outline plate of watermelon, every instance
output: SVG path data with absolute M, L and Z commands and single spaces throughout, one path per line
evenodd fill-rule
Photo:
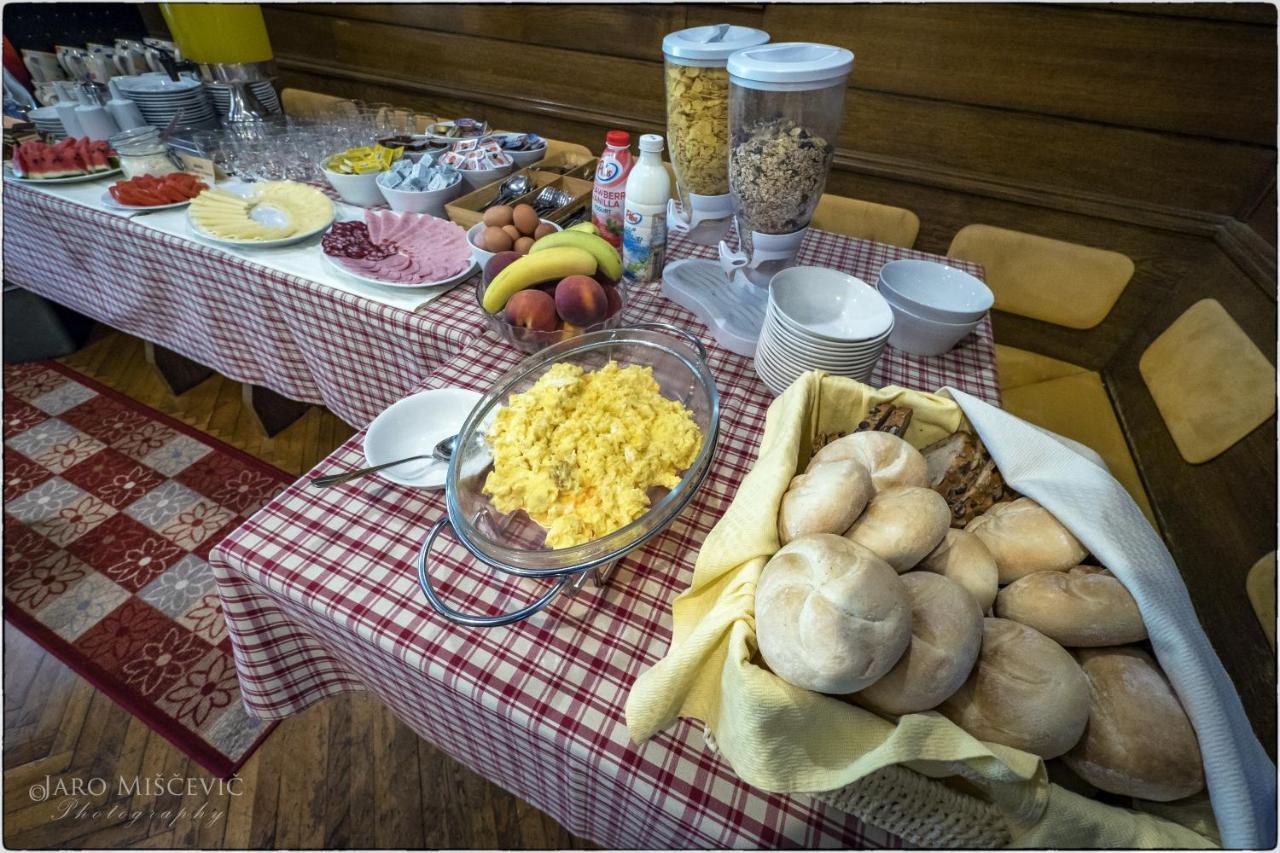
M 13 180 L 32 183 L 57 184 L 81 182 L 118 174 L 120 170 L 117 156 L 106 140 L 91 140 L 87 137 L 75 138 L 68 137 L 54 144 L 37 141 L 25 142 L 15 147 L 9 166 Z
M 208 185 L 192 173 L 175 172 L 161 176 L 142 175 L 112 184 L 100 199 L 106 207 L 122 210 L 160 210 L 188 205 L 195 196 L 208 189 Z

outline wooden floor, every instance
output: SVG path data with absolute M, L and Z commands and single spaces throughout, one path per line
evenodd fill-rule
M 4 843 L 7 848 L 551 848 L 588 848 L 550 818 L 423 742 L 375 699 L 355 693 L 333 698 L 283 722 L 238 772 L 244 783 L 228 791 L 179 795 L 120 792 L 119 779 L 212 779 L 210 774 L 7 623 L 4 632 Z M 146 360 L 140 340 L 110 331 L 63 362 L 140 401 L 297 475 L 308 469 L 353 433 L 350 427 L 318 407 L 273 439 L 265 439 L 242 404 L 239 384 L 215 376 L 175 399 Z M 108 792 L 101 796 L 52 796 L 38 803 L 39 789 L 71 791 L 74 783 L 99 790 L 93 779 L 106 779 Z M 207 803 L 203 816 L 194 820 L 189 815 Z

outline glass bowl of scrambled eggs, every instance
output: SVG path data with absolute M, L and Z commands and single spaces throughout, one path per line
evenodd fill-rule
M 580 572 L 615 561 L 660 532 L 686 507 L 708 473 L 718 437 L 719 397 L 701 342 L 683 330 L 662 324 L 643 324 L 585 334 L 542 350 L 506 373 L 477 405 L 461 429 L 446 479 L 447 517 L 433 530 L 432 539 L 446 522 L 471 554 L 494 568 L 526 577 L 573 579 Z M 457 614 L 441 607 L 426 575 L 431 538 L 420 551 L 419 572 L 424 591 L 437 609 L 454 619 Z M 534 605 L 546 605 L 563 582 Z M 505 624 L 477 619 L 466 624 Z

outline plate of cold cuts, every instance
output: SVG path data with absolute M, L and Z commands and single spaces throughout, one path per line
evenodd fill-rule
M 397 288 L 425 288 L 456 284 L 472 274 L 475 268 L 465 230 L 452 222 L 425 214 L 384 210 L 366 210 L 363 219 L 334 222 L 322 239 L 322 249 L 329 263 L 342 273 L 364 283 Z

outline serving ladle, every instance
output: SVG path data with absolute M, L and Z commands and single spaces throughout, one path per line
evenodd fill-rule
M 430 454 L 421 454 L 347 472 L 317 477 L 310 479 L 310 485 L 317 487 L 326 487 L 346 483 L 372 473 L 408 462 L 425 459 L 432 459 L 444 462 L 449 462 L 456 445 L 458 436 L 455 434 L 439 442 Z

